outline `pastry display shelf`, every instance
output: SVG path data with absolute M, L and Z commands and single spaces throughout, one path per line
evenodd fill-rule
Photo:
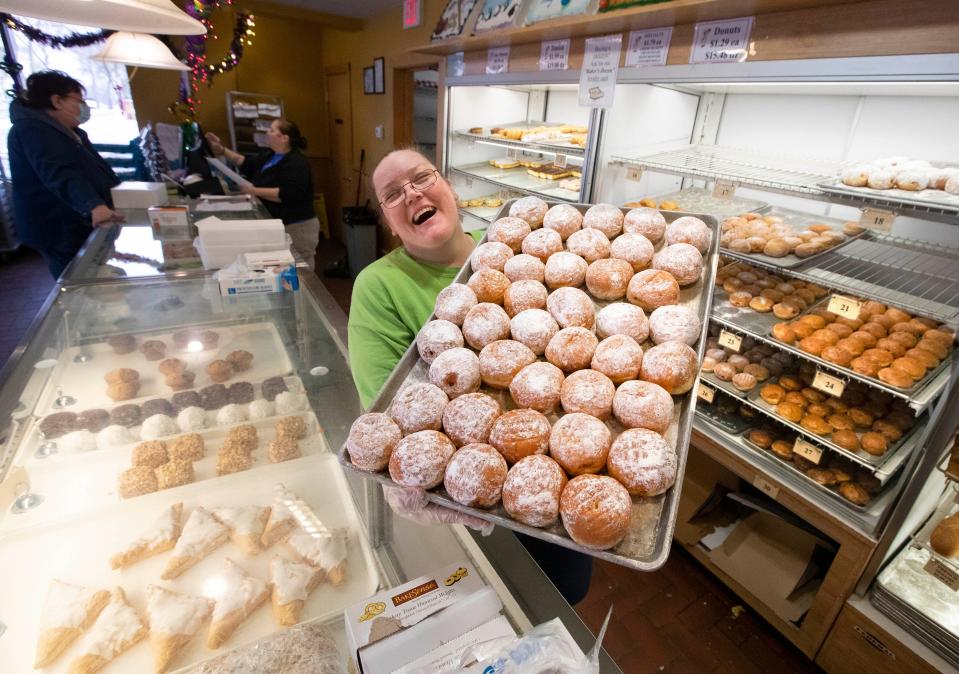
M 585 157 L 585 147 L 560 141 L 553 142 L 545 141 L 526 141 L 514 140 L 482 134 L 471 133 L 467 131 L 454 131 L 454 137 L 473 143 L 477 143 L 517 150 L 523 152 L 545 153 L 554 155 L 564 155 L 571 159 L 583 161 Z
M 496 207 L 478 206 L 480 207 L 461 207 L 459 210 L 463 213 L 484 221 L 490 225 L 496 218 L 501 209 L 500 205 Z
M 888 385 L 877 379 L 862 375 L 850 369 L 842 367 L 772 338 L 768 332 L 757 330 L 738 318 L 734 320 L 728 316 L 719 316 L 714 312 L 710 317 L 711 321 L 725 329 L 743 336 L 748 336 L 780 350 L 790 353 L 812 363 L 845 380 L 856 380 L 871 387 L 885 391 L 908 402 L 917 415 L 926 410 L 948 383 L 955 352 L 951 352 L 930 377 L 925 385 L 915 393 L 910 393 Z
M 959 195 L 955 195 L 939 190 L 924 190 L 913 192 L 898 189 L 880 190 L 847 186 L 837 179 L 833 178 L 818 185 L 832 202 L 861 209 L 870 208 L 894 212 L 894 214 L 954 224 L 959 224 Z
M 523 167 L 508 169 L 499 169 L 484 162 L 457 167 L 451 167 L 451 171 L 463 177 L 470 179 L 478 179 L 500 187 L 518 191 L 551 200 L 558 200 L 576 203 L 579 199 L 579 192 L 574 192 L 560 187 L 559 180 L 550 180 L 537 178 L 527 173 L 527 169 Z
M 949 483 L 937 508 L 913 538 L 912 543 L 928 551 L 931 556 L 954 571 L 959 575 L 959 558 L 942 555 L 935 551 L 930 542 L 930 537 L 934 529 L 942 520 L 959 511 L 959 486 L 955 483 Z

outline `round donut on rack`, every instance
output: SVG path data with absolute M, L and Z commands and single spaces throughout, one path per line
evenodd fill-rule
M 503 507 L 512 518 L 527 525 L 537 527 L 546 527 L 554 523 L 559 515 L 560 496 L 567 482 L 566 475 L 560 466 L 550 457 L 540 454 L 534 454 L 520 459 L 509 470 L 502 492 Z
M 473 443 L 463 447 L 454 454 L 446 466 L 444 482 L 444 487 L 454 501 L 466 506 L 486 508 L 496 505 L 500 500 L 504 483 L 508 472 L 506 461 L 496 449 L 487 444 Z
M 590 292 L 599 300 L 610 301 L 621 299 L 626 295 L 628 285 L 634 274 L 631 264 L 627 261 L 615 258 L 596 260 L 588 266 L 585 278 L 586 285 Z
M 576 371 L 566 378 L 561 388 L 561 404 L 565 413 L 581 412 L 603 420 L 607 419 L 611 416 L 613 398 L 615 394 L 615 386 L 608 376 L 598 371 L 590 369 Z
M 535 410 L 544 414 L 549 414 L 555 410 L 560 401 L 562 385 L 565 378 L 564 372 L 550 362 L 535 362 L 525 367 L 518 372 L 510 384 L 510 393 L 515 403 L 519 407 Z
M 705 255 L 709 249 L 711 238 L 711 233 L 708 226 L 700 219 L 693 216 L 682 216 L 667 225 L 665 236 L 667 244 L 686 243 L 695 247 L 701 254 Z
M 510 321 L 510 331 L 513 339 L 526 345 L 538 356 L 543 354 L 550 340 L 560 329 L 555 319 L 546 310 L 538 309 L 527 309 L 516 314 Z
M 511 206 L 509 212 L 510 216 L 522 219 L 528 223 L 532 229 L 536 230 L 542 226 L 544 217 L 549 209 L 548 204 L 537 196 L 526 196 L 515 201 Z
M 643 207 L 630 210 L 625 216 L 622 230 L 626 233 L 641 234 L 654 244 L 658 244 L 664 237 L 667 225 L 665 218 L 659 211 L 653 208 Z
M 573 206 L 569 204 L 558 204 L 550 207 L 543 219 L 543 227 L 558 232 L 564 241 L 568 239 L 573 233 L 581 229 L 583 221 L 583 215 Z
M 506 288 L 510 285 L 510 281 L 503 272 L 487 268 L 473 273 L 467 282 L 468 287 L 474 292 L 479 303 L 502 304 Z
M 567 532 L 574 541 L 583 546 L 592 549 L 606 549 L 614 547 L 624 538 L 629 529 L 632 511 L 632 500 L 627 490 L 616 479 L 606 476 L 588 474 L 575 477 L 567 483 L 560 497 L 560 513 L 563 524 Z
M 550 341 L 545 351 L 545 355 L 548 361 L 566 372 L 571 372 L 589 367 L 592 358 L 598 345 L 598 339 L 590 330 L 580 327 L 568 327 L 560 330 Z
M 644 428 L 661 434 L 666 432 L 672 419 L 674 407 L 674 402 L 668 391 L 653 383 L 639 380 L 625 381 L 618 387 L 613 402 L 613 415 L 626 428 Z
M 453 348 L 462 347 L 464 343 L 462 333 L 457 325 L 445 320 L 434 320 L 427 323 L 420 331 L 416 339 L 417 348 L 420 356 L 427 364 L 431 364 L 436 357 L 442 352 Z
M 627 335 L 620 334 L 609 337 L 600 342 L 595 351 L 591 363 L 592 369 L 604 374 L 616 385 L 638 377 L 641 367 L 643 355 L 643 350 L 633 338 Z
M 391 455 L 389 463 L 389 473 L 394 482 L 402 486 L 432 489 L 443 482 L 447 464 L 455 452 L 454 444 L 443 434 L 434 430 L 422 430 L 406 436 L 398 442 Z
M 610 257 L 627 261 L 632 267 L 634 272 L 638 272 L 648 268 L 652 261 L 655 251 L 653 244 L 644 235 L 637 233 L 625 233 L 612 240 Z
M 675 304 L 662 306 L 654 310 L 648 318 L 651 339 L 657 344 L 669 341 L 678 341 L 692 346 L 700 339 L 702 324 L 697 314 L 690 308 L 684 305 Z
M 534 280 L 538 282 L 543 283 L 545 279 L 545 264 L 537 257 L 522 252 L 521 254 L 515 255 L 507 261 L 504 267 L 504 273 L 511 282 L 516 282 L 522 280 Z
M 611 446 L 607 461 L 608 473 L 623 485 L 631 495 L 645 497 L 655 496 L 663 493 L 673 486 L 677 475 L 678 463 L 676 453 L 660 434 L 643 428 L 633 428 L 625 431 L 617 437 Z
M 439 354 L 430 366 L 429 373 L 430 383 L 439 388 L 451 399 L 478 391 L 481 385 L 481 377 L 478 356 L 472 350 L 465 348 L 454 348 Z
M 642 343 L 647 339 L 649 331 L 648 321 L 645 312 L 637 305 L 621 302 L 616 302 L 602 308 L 596 315 L 596 333 L 601 338 L 606 338 L 616 334 L 626 335 L 635 339 L 637 343 Z
M 595 322 L 595 308 L 592 300 L 585 292 L 574 287 L 561 287 L 549 294 L 546 303 L 547 309 L 561 328 L 574 327 L 592 328 Z
M 605 465 L 612 439 L 610 430 L 601 420 L 584 413 L 576 412 L 565 414 L 554 424 L 549 441 L 549 454 L 568 474 L 575 475 L 599 472 Z
M 530 234 L 532 230 L 528 222 L 519 217 L 508 216 L 499 219 L 492 223 L 488 229 L 487 234 L 487 240 L 491 242 L 498 242 L 509 246 L 514 253 L 520 252 L 522 242 L 526 236 Z
M 621 209 L 614 205 L 606 203 L 600 203 L 590 207 L 585 214 L 583 220 L 583 229 L 595 229 L 603 233 L 608 239 L 612 239 L 617 236 L 622 232 L 624 220 L 624 215 Z
M 386 413 L 367 413 L 359 417 L 353 422 L 347 439 L 346 446 L 351 462 L 360 469 L 372 472 L 380 471 L 387 467 L 393 450 L 402 437 L 402 433 L 399 427 Z
M 544 309 L 547 305 L 548 291 L 541 282 L 533 280 L 520 280 L 512 283 L 504 292 L 503 305 L 506 312 L 511 318 L 528 309 Z
M 474 443 L 486 443 L 493 425 L 497 418 L 503 413 L 498 401 L 483 393 L 469 393 L 451 400 L 444 410 L 443 417 L 443 430 L 453 443 L 458 447 Z
M 588 228 L 579 230 L 570 235 L 566 242 L 566 249 L 570 252 L 580 256 L 589 263 L 609 257 L 611 250 L 610 241 L 604 233 L 597 229 Z
M 529 234 L 523 241 L 521 247 L 522 252 L 538 258 L 544 263 L 548 260 L 550 256 L 563 250 L 563 240 L 559 233 L 551 229 L 538 229 Z
M 703 262 L 702 254 L 692 245 L 685 243 L 669 244 L 654 255 L 652 264 L 653 268 L 668 272 L 675 278 L 679 285 L 683 287 L 691 285 L 697 282 L 702 274 Z
M 500 389 L 508 389 L 516 374 L 526 366 L 536 361 L 536 356 L 531 349 L 520 342 L 512 340 L 497 340 L 485 346 L 480 353 L 479 358 L 480 372 L 483 383 L 493 388 Z
M 627 289 L 627 300 L 649 313 L 659 307 L 678 303 L 680 295 L 680 287 L 675 277 L 667 271 L 656 269 L 648 269 L 636 273 L 629 282 Z
M 470 257 L 470 264 L 473 271 L 476 272 L 486 269 L 493 269 L 502 273 L 506 262 L 513 256 L 513 250 L 506 244 L 494 241 L 489 241 L 478 245 L 473 251 Z
M 494 423 L 489 436 L 489 443 L 499 451 L 509 464 L 513 464 L 528 456 L 545 454 L 548 450 L 551 432 L 550 422 L 543 414 L 531 409 L 517 409 L 502 414 Z
M 508 338 L 510 331 L 510 318 L 501 306 L 491 303 L 479 303 L 468 312 L 463 324 L 462 333 L 466 343 L 476 350 L 480 350 L 488 344 L 496 340 Z
M 563 251 L 552 254 L 546 262 L 544 275 L 546 284 L 551 290 L 561 287 L 577 287 L 583 284 L 589 264 L 582 258 L 572 253 Z
M 449 400 L 448 396 L 437 386 L 427 383 L 415 383 L 404 388 L 395 396 L 389 411 L 391 417 L 405 435 L 424 430 L 432 430 L 437 431 L 441 428 L 443 412 Z

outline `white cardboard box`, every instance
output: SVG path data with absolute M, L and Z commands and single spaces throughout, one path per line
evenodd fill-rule
M 123 209 L 144 209 L 154 206 L 160 206 L 168 204 L 168 197 L 165 183 L 157 182 L 124 181 L 115 187 L 111 188 L 111 192 L 114 208 Z

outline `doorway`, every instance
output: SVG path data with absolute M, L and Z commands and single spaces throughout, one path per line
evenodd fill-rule
M 353 204 L 359 179 L 354 173 L 353 156 L 352 106 L 351 101 L 350 68 L 349 64 L 326 67 L 325 74 L 325 82 L 329 124 L 330 152 L 335 186 L 327 212 L 333 216 L 330 220 L 330 230 L 333 238 L 343 243 L 347 241 L 345 225 L 341 216 L 343 207 Z
M 420 68 L 400 69 L 394 70 L 394 139 L 398 147 L 410 146 L 419 151 L 432 162 L 436 163 L 437 153 L 438 80 L 438 67 L 434 65 Z

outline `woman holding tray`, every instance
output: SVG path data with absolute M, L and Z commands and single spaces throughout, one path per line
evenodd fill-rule
M 402 242 L 402 246 L 365 268 L 357 278 L 353 290 L 349 320 L 349 346 L 351 370 L 363 405 L 368 407 L 432 313 L 437 295 L 452 282 L 469 257 L 481 233 L 467 234 L 460 225 L 455 195 L 450 185 L 424 156 L 412 150 L 397 150 L 383 158 L 373 172 L 372 183 L 387 226 Z M 592 568 L 592 557 L 517 533 L 519 539 L 570 604 L 578 603 L 588 591 Z M 422 523 L 460 523 L 481 530 L 489 523 L 427 502 L 423 491 L 416 489 L 386 489 L 387 501 L 401 514 Z

